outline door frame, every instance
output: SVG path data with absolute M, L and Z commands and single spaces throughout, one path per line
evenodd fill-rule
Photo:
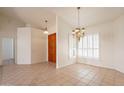
M 3 51 L 4 53 L 3 48 L 3 40 L 6 39 L 12 39 L 12 45 L 13 49 L 12 50 L 13 58 L 12 58 L 14 61 L 14 65 L 15 63 L 15 58 L 16 60 L 15 51 L 15 39 L 12 37 L 2 37 L 1 42 L 1 46 L 2 44 L 1 49 L 2 51 L 1 52 L 2 60 L 1 58 L 2 64 L 3 65 L 4 58 L 3 57 Z

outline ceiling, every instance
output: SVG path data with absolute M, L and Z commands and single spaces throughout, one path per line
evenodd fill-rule
M 24 7 L 26 8 L 22 7 L 24 8 L 0 8 L 0 12 L 4 13 L 8 15 L 19 19 L 28 24 L 30 24 L 36 27 L 41 28 L 39 27 L 43 27 L 45 26 L 44 21 L 46 19 L 48 19 L 49 25 L 50 25 L 55 22 L 56 16 L 57 14 L 57 16 L 61 16 L 66 21 L 73 27 L 75 27 L 77 24 L 77 9 L 74 7 L 41 7 L 33 8 L 27 7 L 29 8 Z M 124 8 L 114 8 L 110 7 L 112 8 L 96 7 L 81 7 L 80 14 L 80 24 L 85 27 L 88 26 L 89 26 L 101 23 L 112 20 L 118 17 L 124 13 Z
M 110 7 L 112 8 L 97 7 L 81 7 L 80 12 L 80 24 L 83 26 L 89 26 L 101 23 L 112 20 L 118 17 L 124 13 L 124 8 L 114 8 Z M 75 8 L 52 8 L 50 9 L 56 13 L 56 14 L 62 17 L 69 23 L 73 26 L 77 26 L 77 9 Z

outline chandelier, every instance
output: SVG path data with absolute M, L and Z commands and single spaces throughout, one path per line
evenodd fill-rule
M 85 33 L 85 28 L 83 27 L 82 29 L 80 26 L 80 16 L 79 18 L 80 11 L 80 7 L 77 7 L 77 12 L 78 10 L 77 17 L 78 17 L 77 22 L 77 27 L 76 28 L 72 30 L 72 34 L 74 38 L 75 37 L 79 42 L 80 40 L 81 39 L 79 38 L 84 37 Z

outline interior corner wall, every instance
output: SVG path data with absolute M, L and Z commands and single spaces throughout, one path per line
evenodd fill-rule
M 113 38 L 114 40 L 113 31 L 113 22 L 109 22 L 101 24 L 100 24 L 90 27 L 89 26 L 86 30 L 86 34 L 97 33 L 99 34 L 99 52 L 100 50 L 99 54 L 100 52 L 99 57 L 99 59 L 89 58 L 78 58 L 78 63 L 84 63 L 97 66 L 112 68 L 114 67 L 113 64 L 114 66 L 113 60 L 114 62 L 113 58 L 114 54 L 113 53 L 113 43 L 114 45 L 113 41 L 114 42 Z
M 0 50 L 0 55 L 1 65 L 2 63 L 2 59 L 3 61 L 2 54 L 2 50 L 1 52 L 2 48 L 2 38 L 13 38 L 14 40 L 14 48 L 15 46 L 14 52 L 15 58 L 14 56 L 15 60 L 16 63 L 16 51 L 17 45 L 16 47 L 17 43 L 16 40 L 17 42 L 17 27 L 21 27 L 25 25 L 23 22 L 15 18 L 13 18 L 11 17 L 0 13 L 0 42 L 1 40 L 0 45 L 1 45 Z
M 105 22 L 107 23 L 100 24 L 87 28 L 87 33 L 85 34 L 95 33 L 99 33 L 99 39 L 100 45 L 98 46 L 100 46 L 99 50 L 100 56 L 98 60 L 96 59 L 90 59 L 82 58 L 78 58 L 78 63 L 84 63 L 92 65 L 104 67 L 111 68 L 124 73 L 124 56 L 123 58 L 124 52 L 124 15 L 121 15 L 121 16 L 109 22 Z
M 71 26 L 60 17 L 57 17 L 57 35 L 56 33 L 57 37 L 57 59 L 56 68 L 60 68 L 74 63 L 76 62 L 75 59 L 70 59 L 69 56 L 69 42 L 68 37 L 69 39 L 68 35 L 70 31 L 71 33 L 72 29 Z
M 40 30 L 35 28 L 30 28 L 32 29 L 31 32 L 31 60 L 32 62 L 30 63 L 34 64 L 43 62 L 47 62 L 47 35 L 45 35 L 44 36 L 43 31 Z

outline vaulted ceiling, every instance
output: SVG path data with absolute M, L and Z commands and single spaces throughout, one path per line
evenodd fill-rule
M 124 13 L 124 8 L 111 8 L 95 7 L 81 7 L 80 12 L 80 24 L 83 26 L 89 26 L 101 23 L 112 20 L 118 17 Z M 62 17 L 69 23 L 73 26 L 76 26 L 77 24 L 77 9 L 75 8 L 52 8 L 52 9 L 56 14 L 61 16 Z
M 0 12 L 4 13 L 15 18 L 17 18 L 28 24 L 30 24 L 36 27 L 41 28 L 39 27 L 44 27 L 45 23 L 44 25 L 44 20 L 47 19 L 48 19 L 49 23 L 49 25 L 55 22 L 56 16 L 57 14 L 57 16 L 61 16 L 66 21 L 73 27 L 75 27 L 77 24 L 77 11 L 76 7 L 39 7 L 35 8 L 27 7 L 29 8 L 23 7 L 24 8 L 19 8 L 13 7 L 15 8 L 0 8 Z M 100 7 L 81 7 L 80 14 L 80 23 L 81 25 L 87 27 L 85 26 L 89 26 L 101 23 L 112 20 L 118 17 L 124 13 L 124 8 L 114 8 L 110 7 L 112 8 L 106 7 L 108 8 Z

